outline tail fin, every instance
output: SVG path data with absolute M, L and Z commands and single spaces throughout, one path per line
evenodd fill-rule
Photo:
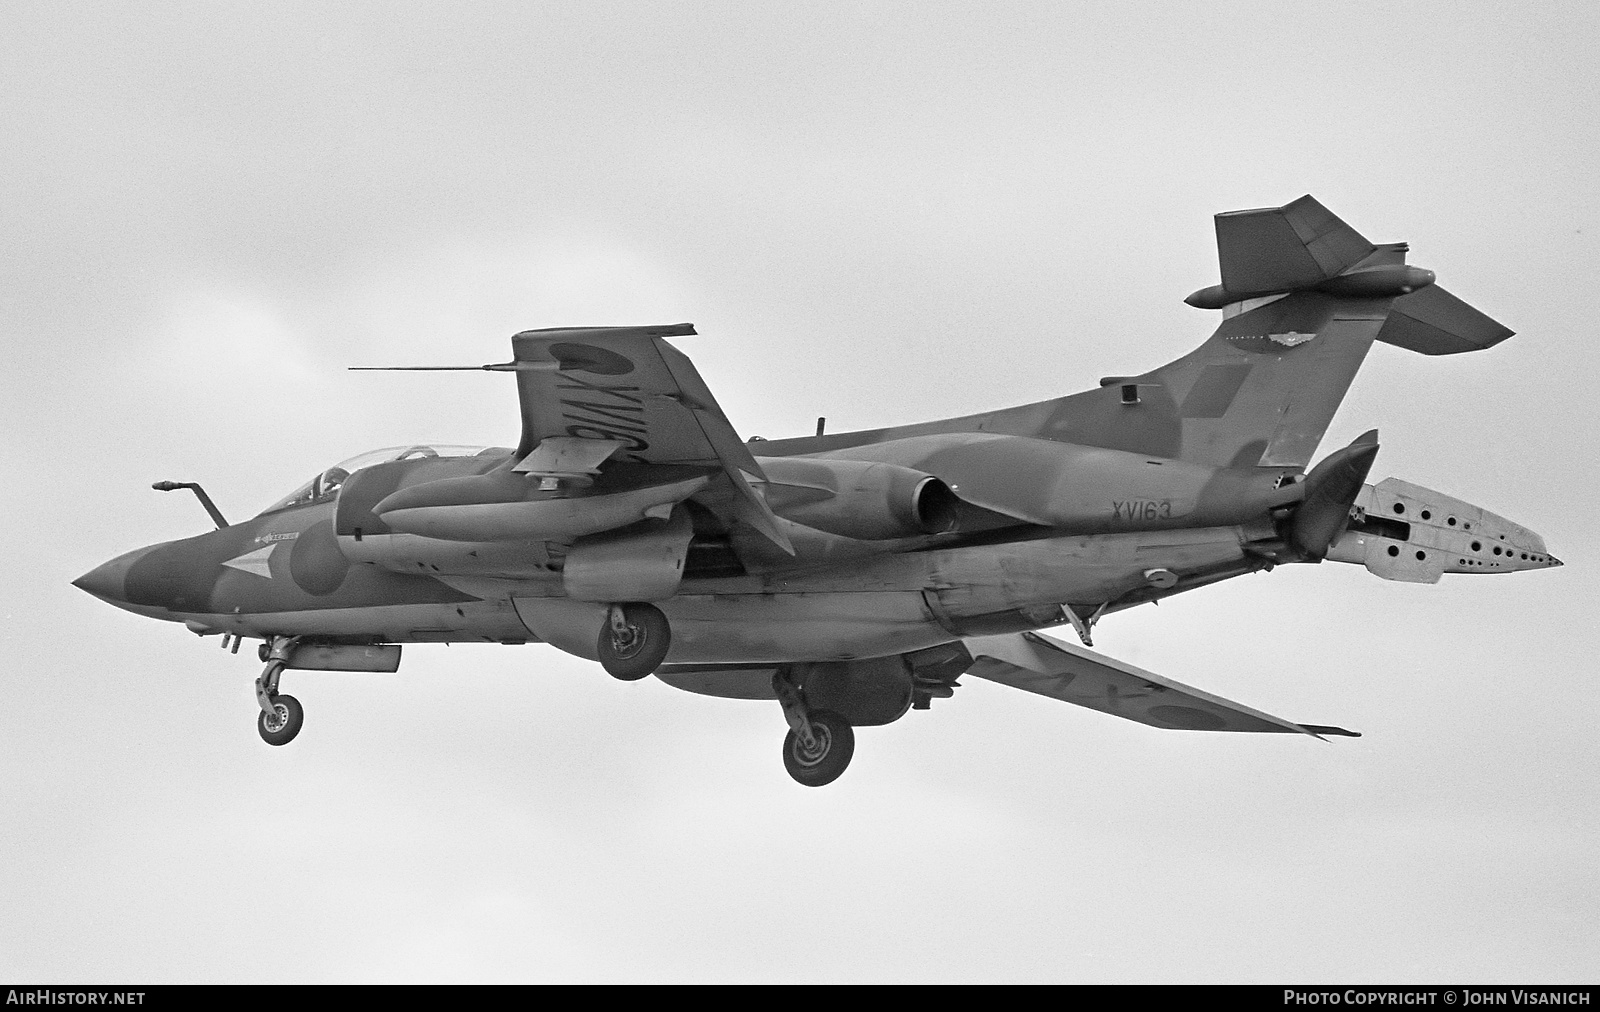
M 1201 308 L 1225 308 L 1248 301 L 1253 296 L 1310 288 L 1337 294 L 1395 298 L 1376 339 L 1425 354 L 1438 355 L 1485 349 L 1510 337 L 1513 332 L 1433 283 L 1433 273 L 1405 265 L 1406 243 L 1374 245 L 1308 195 L 1280 208 L 1227 212 L 1215 216 L 1221 284 L 1192 294 L 1186 301 Z
M 1281 207 L 1221 213 L 1214 218 L 1222 283 L 1193 293 L 1185 301 L 1199 308 L 1223 310 L 1223 323 L 1203 345 L 1179 360 L 1142 375 L 1101 379 L 1101 389 L 998 411 L 893 428 L 775 441 L 762 445 L 766 455 L 825 452 L 912 436 L 974 431 L 1037 437 L 1216 466 L 1306 468 L 1374 340 L 1431 355 L 1481 350 L 1509 338 L 1513 332 L 1436 286 L 1432 272 L 1405 264 L 1405 243 L 1373 244 L 1308 195 Z
M 1308 195 L 1282 207 L 1222 213 L 1215 220 L 1222 284 L 1193 293 L 1186 301 L 1198 307 L 1223 310 L 1223 322 L 1207 342 L 1187 356 L 1142 376 L 1105 378 L 1101 390 L 1061 399 L 1039 435 L 1172 457 L 1213 466 L 1306 467 L 1375 339 L 1431 355 L 1485 349 L 1512 335 L 1511 331 L 1433 284 L 1433 273 L 1405 264 L 1406 244 L 1373 244 Z
M 1358 265 L 1376 250 L 1374 245 L 1308 195 L 1279 208 L 1224 212 L 1214 216 L 1222 287 L 1233 293 L 1275 292 L 1311 286 L 1331 279 Z

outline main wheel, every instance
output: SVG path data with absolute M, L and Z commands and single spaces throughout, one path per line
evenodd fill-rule
M 609 616 L 598 637 L 598 654 L 604 670 L 620 680 L 638 680 L 652 673 L 664 660 L 670 647 L 671 638 L 670 625 L 665 615 L 651 604 L 621 604 L 624 629 L 614 629 Z
M 806 749 L 792 727 L 784 739 L 783 756 L 786 769 L 797 782 L 806 786 L 819 787 L 832 782 L 842 774 L 852 758 L 854 746 L 853 728 L 838 714 L 825 710 L 815 710 L 809 716 L 811 730 L 817 744 L 814 749 Z
M 258 730 L 262 739 L 270 745 L 279 746 L 287 744 L 297 736 L 303 724 L 303 708 L 295 697 L 284 694 L 271 697 L 275 713 L 270 715 L 263 711 L 258 712 Z

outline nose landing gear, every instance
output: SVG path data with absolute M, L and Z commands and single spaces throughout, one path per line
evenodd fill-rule
M 667 617 L 655 606 L 643 603 L 612 604 L 608 610 L 606 623 L 599 633 L 597 648 L 602 667 L 612 676 L 622 680 L 638 680 L 652 673 L 664 660 L 670 647 L 671 633 Z
M 285 745 L 296 737 L 303 725 L 303 709 L 296 697 L 278 693 L 279 679 L 299 638 L 277 636 L 262 644 L 260 655 L 267 664 L 255 684 L 257 701 L 261 711 L 258 720 L 258 732 L 264 741 L 273 746 Z
M 780 668 L 773 676 L 773 686 L 790 727 L 783 744 L 783 758 L 786 769 L 794 780 L 805 786 L 820 787 L 832 782 L 843 773 L 853 756 L 854 742 L 853 728 L 841 715 L 828 710 L 807 708 L 802 692 L 787 669 Z

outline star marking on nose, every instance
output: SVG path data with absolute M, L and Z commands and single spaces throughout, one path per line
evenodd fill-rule
M 272 575 L 270 571 L 270 558 L 272 553 L 276 548 L 279 542 L 275 542 L 264 547 L 258 548 L 222 563 L 222 565 L 255 575 L 270 579 Z

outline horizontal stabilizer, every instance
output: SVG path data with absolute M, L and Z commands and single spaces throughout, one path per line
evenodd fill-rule
M 1317 725 L 1302 725 L 1259 711 L 1091 651 L 1031 632 L 1005 635 L 967 638 L 964 642 L 976 661 L 966 673 L 1162 729 L 1251 732 L 1357 735 L 1344 729 Z
M 1400 297 L 1394 301 L 1377 340 L 1428 355 L 1445 355 L 1486 349 L 1512 336 L 1514 332 L 1435 284 Z
M 1308 195 L 1281 207 L 1226 212 L 1214 216 L 1222 285 L 1229 293 L 1278 292 L 1317 285 L 1346 271 L 1374 252 L 1374 245 Z

